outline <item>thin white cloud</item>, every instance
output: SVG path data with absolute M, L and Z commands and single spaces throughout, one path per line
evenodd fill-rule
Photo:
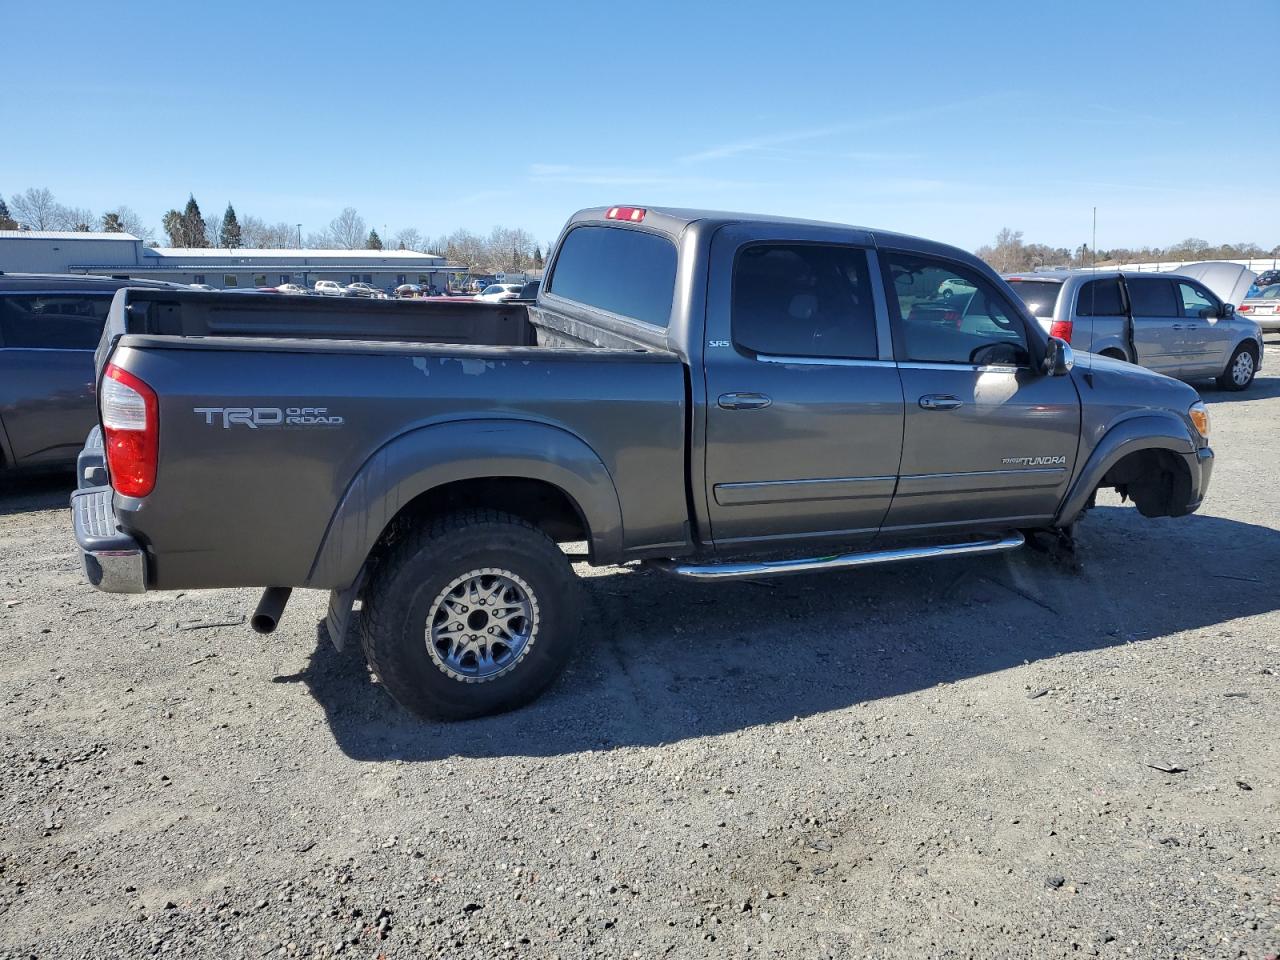
M 846 129 L 846 125 L 831 125 L 823 127 L 760 136 L 723 144 L 680 157 L 679 163 L 688 164 L 727 158 L 747 153 L 753 153 L 798 142 L 828 137 L 839 133 Z
M 551 164 L 534 164 L 529 169 L 529 176 L 532 181 L 543 183 L 559 183 L 579 185 L 660 188 L 666 189 L 721 190 L 757 186 L 750 182 L 709 177 L 675 176 L 652 170 L 605 167 L 589 167 Z

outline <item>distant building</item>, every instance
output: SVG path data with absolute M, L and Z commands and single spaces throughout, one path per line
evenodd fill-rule
M 294 283 L 311 288 L 317 280 L 333 280 L 343 284 L 361 281 L 389 291 L 403 282 L 445 289 L 449 274 L 466 272 L 467 266 L 450 265 L 439 255 L 400 250 L 366 250 L 179 248 L 149 247 L 131 234 L 46 231 L 0 231 L 0 272 L 97 274 L 204 284 L 217 288 L 243 288 Z

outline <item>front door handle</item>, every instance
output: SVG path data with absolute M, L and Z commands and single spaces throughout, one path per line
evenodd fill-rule
M 926 395 L 919 398 L 919 405 L 922 409 L 929 410 L 949 410 L 958 408 L 962 406 L 962 402 L 959 398 L 949 395 Z
M 1172 325 L 1172 330 L 1181 330 L 1183 329 L 1183 325 L 1181 324 L 1176 324 Z
M 727 410 L 739 410 L 760 409 L 770 406 L 772 401 L 769 396 L 759 393 L 725 393 L 718 398 L 718 406 Z

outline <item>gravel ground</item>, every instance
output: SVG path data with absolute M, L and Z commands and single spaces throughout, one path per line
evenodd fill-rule
M 588 620 L 582 657 L 539 703 L 510 715 L 457 725 L 424 725 L 395 708 L 352 651 L 339 655 L 316 636 L 325 598 L 297 593 L 278 634 L 262 639 L 242 624 L 257 598 L 247 590 L 107 597 L 84 584 L 68 525 L 66 478 L 10 478 L 0 490 L 0 957 L 276 956 L 431 957 L 1266 957 L 1280 946 L 1280 771 L 1275 704 L 1280 688 L 1280 506 L 1271 482 L 1280 471 L 1280 377 L 1266 376 L 1242 397 L 1208 388 L 1218 460 L 1209 502 L 1191 519 L 1148 521 L 1109 498 L 1081 525 L 1077 572 L 1034 552 L 761 584 L 689 585 L 630 569 L 587 570 Z

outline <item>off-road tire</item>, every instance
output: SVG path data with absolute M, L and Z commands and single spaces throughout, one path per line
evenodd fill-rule
M 444 720 L 462 720 L 512 710 L 533 700 L 558 676 L 573 655 L 581 625 L 580 586 L 565 555 L 551 538 L 524 520 L 495 510 L 467 510 L 438 518 L 408 532 L 378 563 L 365 592 L 360 621 L 360 642 L 370 668 L 396 702 L 420 718 Z M 536 628 L 522 656 L 507 671 L 488 679 L 464 680 L 446 671 L 429 652 L 427 616 L 440 593 L 456 578 L 470 572 L 496 568 L 513 574 L 528 587 L 537 608 Z
M 1241 391 L 1247 389 L 1252 383 L 1256 376 L 1258 356 L 1257 349 L 1247 343 L 1243 343 L 1235 349 L 1222 374 L 1218 377 L 1216 382 L 1221 389 L 1231 391 Z M 1248 378 L 1244 383 L 1237 383 L 1233 375 L 1234 368 L 1241 354 L 1246 352 L 1252 357 L 1252 363 Z

